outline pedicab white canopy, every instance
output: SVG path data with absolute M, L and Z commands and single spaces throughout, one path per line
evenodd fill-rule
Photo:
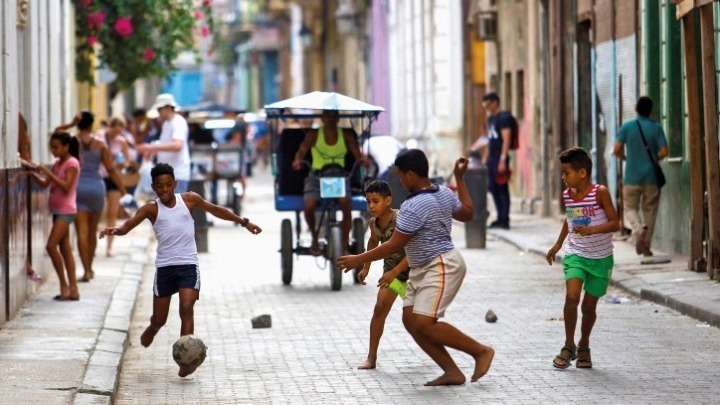
M 283 110 L 294 109 L 326 110 L 345 111 L 349 112 L 354 111 L 364 113 L 363 115 L 372 117 L 376 116 L 381 112 L 386 111 L 381 107 L 372 105 L 338 93 L 332 92 L 324 92 L 316 91 L 310 93 L 270 104 L 264 106 L 268 115 L 285 115 Z

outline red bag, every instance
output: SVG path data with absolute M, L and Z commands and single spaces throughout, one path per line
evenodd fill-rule
M 499 172 L 495 174 L 494 179 L 495 179 L 495 183 L 499 185 L 506 185 L 511 177 L 512 171 L 508 167 L 504 172 L 500 173 Z

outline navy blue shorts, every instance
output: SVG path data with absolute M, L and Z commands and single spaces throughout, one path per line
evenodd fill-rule
M 158 298 L 171 296 L 179 291 L 180 288 L 189 288 L 197 290 L 199 293 L 201 283 L 200 279 L 199 266 L 195 264 L 188 264 L 186 265 L 174 265 L 157 268 L 154 281 L 153 289 L 154 297 Z

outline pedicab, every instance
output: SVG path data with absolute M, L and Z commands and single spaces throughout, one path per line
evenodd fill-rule
M 301 244 L 304 181 L 310 170 L 312 159 L 310 150 L 305 157 L 305 164 L 299 172 L 293 169 L 292 162 L 310 127 L 293 128 L 289 125 L 278 133 L 280 121 L 288 125 L 290 120 L 310 120 L 322 117 L 322 112 L 329 110 L 338 112 L 340 120 L 346 120 L 351 123 L 350 127 L 340 127 L 343 132 L 348 131 L 363 140 L 369 136 L 372 123 L 384 109 L 337 93 L 314 92 L 271 104 L 265 106 L 268 122 L 273 121 L 271 133 L 271 161 L 274 178 L 274 196 L 276 212 L 295 212 L 295 222 L 294 227 L 291 219 L 282 219 L 281 224 L 281 277 L 283 284 L 289 285 L 292 281 L 294 259 L 298 256 L 312 255 L 311 248 Z M 349 169 L 342 177 L 336 167 L 331 174 L 320 173 L 320 192 L 321 202 L 318 206 L 316 229 L 319 235 L 319 247 L 324 263 L 329 272 L 331 289 L 336 292 L 341 289 L 343 272 L 335 267 L 336 259 L 342 255 L 342 224 L 336 212 L 340 210 L 339 199 L 346 197 L 345 183 L 349 178 L 351 198 L 351 212 L 365 212 L 367 207 L 363 191 L 367 179 L 363 169 L 349 150 L 345 157 L 344 168 Z M 359 215 L 352 219 L 351 237 L 346 250 L 352 254 L 364 253 L 366 223 Z M 357 273 L 363 268 L 358 268 L 352 273 L 357 283 Z M 358 146 L 363 143 L 358 139 Z

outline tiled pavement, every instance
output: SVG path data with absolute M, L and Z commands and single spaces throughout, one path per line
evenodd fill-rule
M 210 232 L 210 253 L 201 255 L 202 291 L 196 310 L 196 332 L 209 346 L 208 358 L 196 373 L 185 379 L 178 378 L 170 347 L 179 334 L 176 297 L 167 327 L 163 328 L 149 349 L 139 346 L 139 337 L 151 314 L 152 267 L 145 268 L 118 389 L 117 404 L 193 403 L 383 403 L 553 403 L 575 401 L 586 403 L 715 403 L 720 393 L 720 330 L 666 308 L 612 289 L 608 295 L 619 294 L 621 305 L 604 300 L 599 304 L 599 316 L 591 344 L 595 369 L 554 371 L 550 362 L 563 344 L 563 325 L 561 321 L 564 292 L 561 266 L 548 267 L 541 258 L 490 237 L 487 250 L 462 250 L 470 269 L 458 297 L 447 313 L 447 320 L 497 351 L 491 372 L 477 383 L 456 387 L 426 388 L 421 384 L 439 374 L 439 370 L 404 331 L 400 319 L 400 303 L 396 303 L 389 317 L 380 347 L 379 369 L 370 371 L 355 370 L 366 354 L 368 328 L 376 293 L 374 286 L 354 286 L 347 275 L 341 292 L 330 292 L 328 272 L 317 268 L 321 263 L 305 256 L 296 262 L 292 287 L 281 286 L 279 266 L 279 226 L 282 215 L 273 212 L 271 189 L 250 184 L 251 196 L 245 214 L 265 228 L 262 235 L 255 237 L 218 219 Z M 273 328 L 252 330 L 249 318 L 266 313 L 272 315 Z M 470 374 L 472 366 L 471 358 L 452 351 L 459 365 Z M 485 324 L 484 313 L 491 307 L 500 318 L 496 324 Z M 378 278 L 380 270 L 375 266 L 370 279 Z M 457 229 L 458 246 L 462 246 L 462 231 Z
M 118 238 L 115 243 L 117 257 L 107 259 L 100 253 L 95 262 L 95 278 L 89 283 L 80 285 L 81 300 L 76 302 L 58 302 L 51 300 L 59 291 L 57 278 L 52 271 L 35 296 L 29 300 L 14 319 L 2 326 L 0 336 L 0 404 L 55 404 L 80 403 L 109 403 L 126 341 L 129 319 L 135 299 L 141 268 L 146 260 L 149 243 L 148 229 L 143 225 L 131 236 Z M 78 275 L 82 274 L 80 260 L 76 257 Z M 105 243 L 101 240 L 97 251 L 104 252 Z

